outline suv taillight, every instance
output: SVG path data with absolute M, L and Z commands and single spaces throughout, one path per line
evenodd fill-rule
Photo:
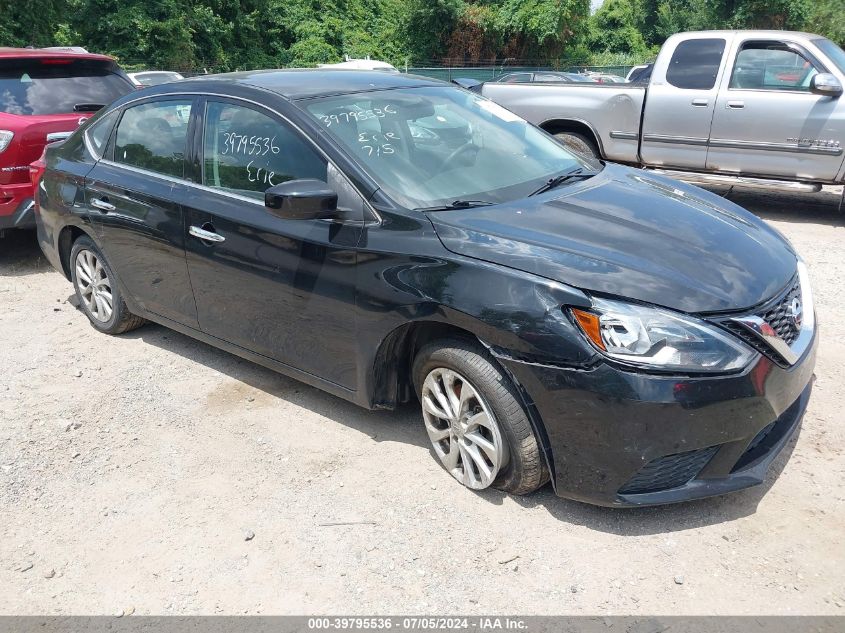
M 37 207 L 38 194 L 37 194 L 39 181 L 43 175 L 46 168 L 46 152 L 47 148 L 45 147 L 40 156 L 37 160 L 32 162 L 29 166 L 29 174 L 33 187 L 34 199 L 36 202 L 36 209 Z

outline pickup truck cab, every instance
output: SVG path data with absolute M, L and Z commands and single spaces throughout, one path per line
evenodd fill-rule
M 845 99 L 841 98 L 845 81 L 845 52 L 833 42 L 815 34 L 779 31 L 707 31 L 673 35 L 667 40 L 656 59 L 648 85 L 578 84 L 484 84 L 481 93 L 558 137 L 574 150 L 612 161 L 666 170 L 687 181 L 762 186 L 777 184 L 800 190 L 818 190 L 822 184 L 842 184 L 845 179 L 842 148 L 845 143 Z

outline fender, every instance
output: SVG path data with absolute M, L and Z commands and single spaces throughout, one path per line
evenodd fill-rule
M 572 128 L 584 126 L 590 132 L 595 140 L 602 158 L 606 156 L 602 137 L 591 123 L 583 119 L 577 118 L 569 118 L 553 117 L 542 122 L 537 126 L 550 134 L 554 134 L 553 130 L 556 128 L 562 128 L 557 131 L 565 131 L 568 123 Z

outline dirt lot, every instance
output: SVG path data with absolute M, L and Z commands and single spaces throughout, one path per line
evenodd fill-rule
M 837 327 L 845 318 L 845 217 L 837 214 L 838 189 L 810 196 L 734 192 L 730 197 L 761 215 L 789 237 L 809 262 L 823 334 L 815 393 L 799 436 L 784 452 L 765 486 L 731 496 L 662 508 L 612 511 L 556 498 L 548 487 L 527 498 L 463 490 L 433 460 L 415 408 L 375 414 L 156 325 L 115 338 L 97 334 L 73 305 L 71 285 L 45 263 L 31 234 L 10 235 L 0 242 L 0 610 L 9 614 L 411 613 L 632 614 L 768 613 L 845 614 L 845 431 L 843 427 L 845 336 Z

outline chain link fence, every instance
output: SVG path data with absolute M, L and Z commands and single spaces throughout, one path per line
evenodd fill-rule
M 450 63 L 450 60 L 424 60 L 414 65 L 396 65 L 400 72 L 424 76 L 445 81 L 450 81 L 457 78 L 471 79 L 482 82 L 494 80 L 502 75 L 517 72 L 551 71 L 581 73 L 588 72 L 605 73 L 625 77 L 634 65 L 592 65 L 585 63 L 511 58 L 499 61 L 490 60 L 479 63 Z M 189 70 L 182 68 L 153 68 L 140 60 L 118 60 L 128 72 L 137 72 L 143 70 L 158 70 L 178 72 L 187 77 L 205 74 L 212 74 L 226 71 L 211 64 L 200 63 L 196 68 Z M 233 70 L 252 70 L 248 68 L 238 68 Z
M 403 72 L 420 75 L 445 81 L 450 81 L 457 78 L 473 79 L 477 81 L 491 81 L 503 75 L 518 72 L 529 72 L 550 71 L 580 73 L 587 72 L 605 73 L 625 77 L 634 66 L 630 65 L 597 66 L 574 64 L 561 66 L 543 65 L 511 66 L 489 66 L 485 67 L 475 66 L 411 66 L 399 69 Z

